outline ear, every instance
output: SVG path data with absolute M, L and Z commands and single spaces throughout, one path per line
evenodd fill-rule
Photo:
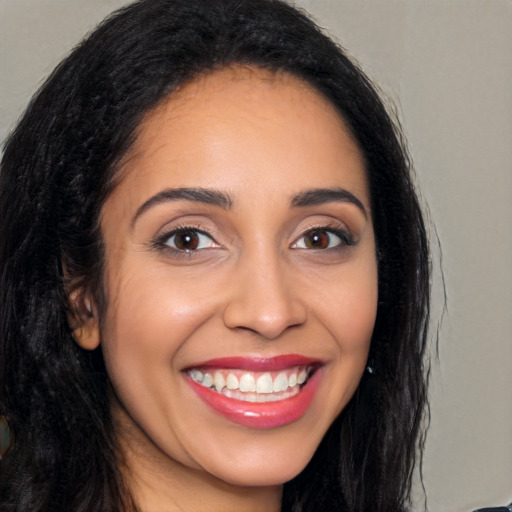
M 95 350 L 100 344 L 101 338 L 99 325 L 98 310 L 92 295 L 81 290 L 76 290 L 70 294 L 70 299 L 72 311 L 68 317 L 68 322 L 72 330 L 74 339 L 81 348 L 88 350 Z

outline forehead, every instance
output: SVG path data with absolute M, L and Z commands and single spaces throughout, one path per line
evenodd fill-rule
M 331 102 L 309 84 L 290 74 L 283 72 L 272 72 L 255 67 L 236 66 L 204 74 L 175 91 L 155 109 L 148 113 L 140 125 L 135 142 L 122 167 L 123 180 L 131 181 L 139 190 L 154 188 L 153 181 L 161 181 L 163 173 L 173 186 L 194 186 L 236 189 L 238 183 L 259 185 L 264 179 L 274 182 L 276 189 L 290 188 L 290 180 L 299 189 L 334 185 L 330 181 L 343 179 L 343 185 L 362 195 L 367 193 L 363 158 L 343 119 Z

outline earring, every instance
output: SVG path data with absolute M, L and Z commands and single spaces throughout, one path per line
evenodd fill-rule
M 0 415 L 0 460 L 4 458 L 12 449 L 14 447 L 15 441 L 14 434 L 8 422 L 6 417 Z
M 371 375 L 375 375 L 376 373 L 376 371 L 375 366 L 373 361 L 369 361 L 365 369 L 366 372 Z

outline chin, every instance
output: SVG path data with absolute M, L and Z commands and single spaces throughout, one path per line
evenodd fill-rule
M 314 454 L 318 445 L 305 446 L 306 443 L 299 443 L 295 441 L 287 449 L 282 446 L 276 449 L 261 450 L 258 454 L 250 450 L 244 451 L 237 460 L 231 460 L 226 463 L 226 459 L 217 462 L 210 460 L 205 470 L 214 476 L 231 485 L 242 487 L 261 487 L 282 485 L 291 480 L 304 470 Z

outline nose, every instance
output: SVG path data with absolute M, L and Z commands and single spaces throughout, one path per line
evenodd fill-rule
M 241 258 L 234 273 L 231 277 L 229 300 L 224 310 L 223 317 L 225 325 L 232 329 L 243 329 L 251 331 L 268 340 L 275 340 L 289 328 L 299 326 L 305 323 L 307 316 L 307 310 L 298 290 L 294 283 L 293 274 L 283 261 L 276 255 L 269 257 L 261 255 L 252 257 L 248 255 Z

